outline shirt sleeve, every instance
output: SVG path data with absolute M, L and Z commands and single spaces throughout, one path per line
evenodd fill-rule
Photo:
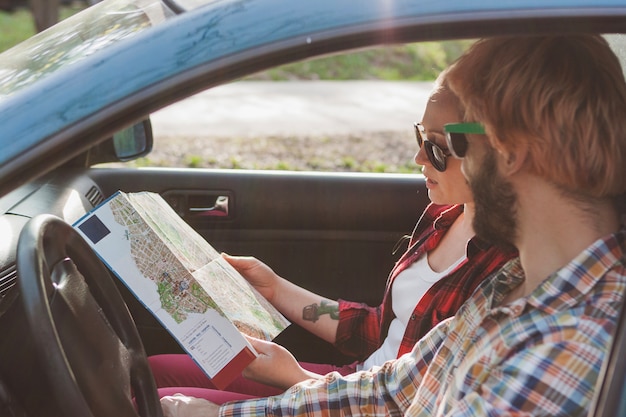
M 273 417 L 292 416 L 297 417 L 327 415 L 360 415 L 375 416 L 404 415 L 411 405 L 426 370 L 447 331 L 447 322 L 443 322 L 416 345 L 413 351 L 395 360 L 388 361 L 380 367 L 343 376 L 336 372 L 331 372 L 319 380 L 308 380 L 293 386 L 284 393 L 278 396 L 227 403 L 220 408 L 220 417 L 251 416 L 266 416 Z
M 339 299 L 339 322 L 337 330 L 335 346 L 339 351 L 356 359 L 362 360 L 368 356 L 380 346 L 381 322 L 381 307 L 372 307 L 362 303 L 346 301 Z

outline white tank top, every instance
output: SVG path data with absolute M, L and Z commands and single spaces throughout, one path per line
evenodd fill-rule
M 357 370 L 368 369 L 376 365 L 382 365 L 385 361 L 396 358 L 403 337 L 410 318 L 418 302 L 431 286 L 454 270 L 459 264 L 465 260 L 465 255 L 441 273 L 433 271 L 429 264 L 425 255 L 397 275 L 392 286 L 392 309 L 396 317 L 391 322 L 387 336 L 382 345 L 361 364 L 357 364 Z

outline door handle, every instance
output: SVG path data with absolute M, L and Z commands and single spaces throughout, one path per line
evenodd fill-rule
M 190 220 L 194 218 L 198 219 L 204 217 L 224 219 L 231 218 L 233 214 L 233 196 L 230 191 L 220 190 L 205 191 L 191 190 L 182 190 L 169 190 L 163 193 L 163 197 L 181 217 Z
M 191 213 L 196 216 L 224 217 L 229 215 L 229 196 L 221 195 L 216 198 L 214 205 L 210 207 L 189 207 L 188 210 Z

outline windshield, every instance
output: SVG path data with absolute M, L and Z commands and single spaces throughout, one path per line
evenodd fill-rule
M 150 27 L 162 22 L 174 16 L 173 12 L 164 6 L 160 0 L 108 0 L 97 4 L 65 20 L 45 31 L 0 54 L 0 96 L 6 96 L 52 73 L 58 69 L 90 55 L 97 51 Z

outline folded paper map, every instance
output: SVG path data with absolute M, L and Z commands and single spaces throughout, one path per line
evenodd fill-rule
M 185 222 L 177 214 L 160 195 L 148 192 L 126 193 L 119 191 L 73 225 L 87 240 L 101 259 L 113 272 L 163 325 L 206 373 L 218 388 L 225 388 L 256 356 L 256 352 L 241 333 L 270 341 L 289 325 L 288 321 L 231 266 L 220 255 L 215 249 Z

